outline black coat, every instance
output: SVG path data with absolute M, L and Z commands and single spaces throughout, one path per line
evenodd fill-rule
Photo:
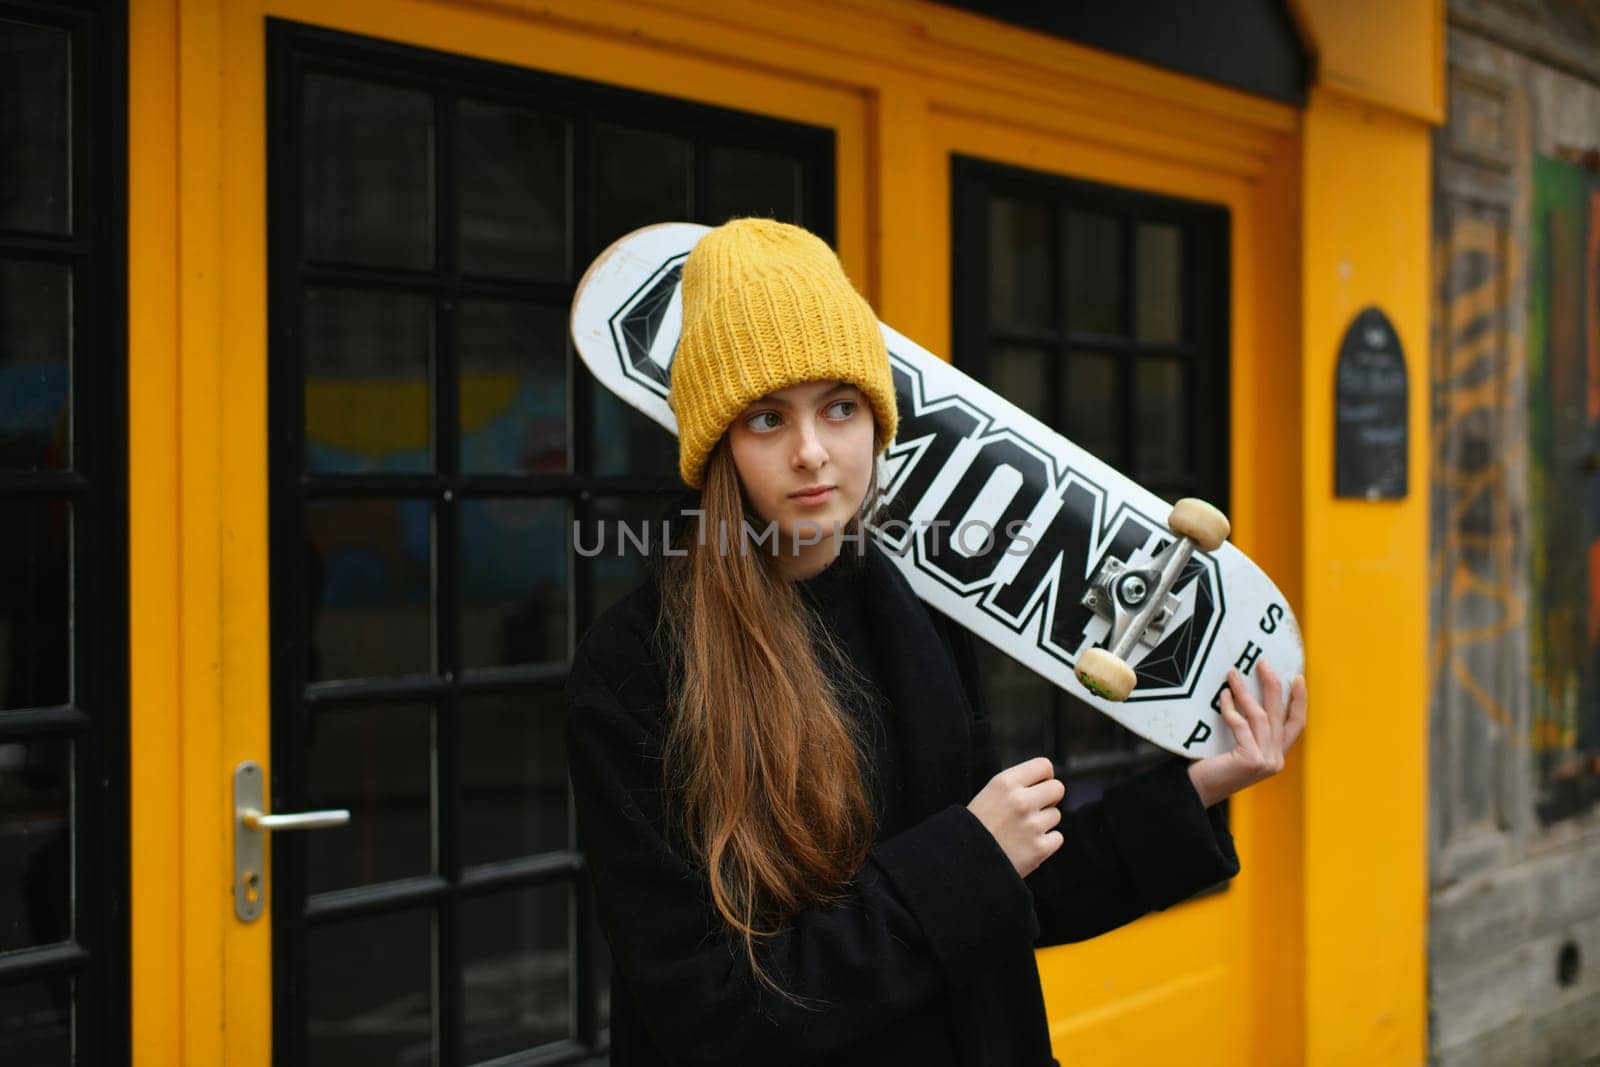
M 877 640 L 887 696 L 898 711 L 908 829 L 876 843 L 853 881 L 851 906 L 807 909 L 764 947 L 763 965 L 786 989 L 830 1004 L 822 1011 L 794 1005 L 756 986 L 745 961 L 722 937 L 703 874 L 696 875 L 678 831 L 669 829 L 659 791 L 665 696 L 664 669 L 649 639 L 660 602 L 650 579 L 602 614 L 575 650 L 566 743 L 580 838 L 613 957 L 611 1062 L 618 1067 L 649 1065 L 961 1064 L 965 1067 L 1047 1067 L 1053 1063 L 1034 948 L 1084 940 L 1181 901 L 1239 871 L 1238 861 L 1219 809 L 1204 810 L 1179 756 L 1113 786 L 1099 799 L 1062 814 L 1063 846 L 1027 879 L 1020 878 L 995 839 L 966 806 L 998 770 L 972 636 L 923 604 L 881 548 L 869 544 L 863 587 Z

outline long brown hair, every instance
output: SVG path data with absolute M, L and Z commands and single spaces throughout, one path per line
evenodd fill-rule
M 864 772 L 867 759 L 863 726 L 845 710 L 847 700 L 861 697 L 860 676 L 777 565 L 773 544 L 746 540 L 746 522 L 758 532 L 765 528 L 746 502 L 726 437 L 712 451 L 700 497 L 698 526 L 684 527 L 675 540 L 685 554 L 661 560 L 662 632 L 675 647 L 663 767 L 664 783 L 686 838 L 709 881 L 712 900 L 760 983 L 798 1003 L 757 962 L 756 943 L 777 933 L 785 920 L 806 907 L 833 904 L 844 898 L 846 884 L 864 863 L 876 828 Z M 859 537 L 877 502 L 878 483 L 876 462 L 862 506 L 845 529 Z M 814 648 L 840 668 L 836 685 Z M 843 541 L 840 554 L 858 551 L 859 541 Z

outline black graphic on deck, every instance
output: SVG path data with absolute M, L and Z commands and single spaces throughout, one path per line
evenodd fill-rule
M 1081 471 L 1063 466 L 1042 442 L 1030 441 L 1014 427 L 1004 426 L 960 396 L 926 396 L 922 374 L 890 353 L 901 426 L 888 456 L 900 464 L 885 492 L 893 497 L 876 522 L 880 541 L 901 555 L 909 554 L 919 571 L 967 599 L 970 607 L 1018 634 L 1033 633 L 1038 649 L 1069 668 L 1104 632 L 1081 601 L 1084 590 L 1106 560 L 1152 559 L 1171 539 L 1162 522 L 1122 504 L 1107 516 L 1108 490 Z M 1224 609 L 1215 560 L 1198 552 L 1181 572 L 1171 591 L 1181 605 L 1156 644 L 1135 666 L 1139 681 L 1130 701 L 1190 696 L 1200 667 L 1220 627 Z M 998 514 L 976 531 L 959 525 L 1001 469 L 1021 480 Z M 930 510 L 928 497 L 938 481 L 942 497 Z M 951 462 L 964 464 L 950 485 Z M 954 458 L 963 444 L 972 450 L 961 461 Z M 1036 513 L 1049 519 L 1028 521 Z
M 688 257 L 685 253 L 668 261 L 648 278 L 609 320 L 614 347 L 620 358 L 622 371 L 628 380 L 639 384 L 657 396 L 666 397 L 670 382 L 669 367 L 657 362 L 651 354 L 680 282 L 683 262 Z

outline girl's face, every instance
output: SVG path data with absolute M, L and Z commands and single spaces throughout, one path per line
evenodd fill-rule
M 823 569 L 839 549 L 831 537 L 836 524 L 841 530 L 862 506 L 874 463 L 875 420 L 871 407 L 856 386 L 832 379 L 798 384 L 769 394 L 751 403 L 735 418 L 728 431 L 730 449 L 749 504 L 765 524 L 776 523 L 780 533 L 781 563 L 786 571 L 799 578 Z M 818 544 L 795 546 L 796 534 Z M 803 495 L 804 490 L 829 487 L 817 495 Z M 760 549 L 772 552 L 770 542 Z

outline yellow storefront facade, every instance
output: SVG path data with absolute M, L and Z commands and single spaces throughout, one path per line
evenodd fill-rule
M 1228 886 L 1089 942 L 1038 953 L 1057 1058 L 1069 1064 L 1412 1065 L 1426 1060 L 1427 550 L 1430 147 L 1442 115 L 1443 11 L 1436 2 L 1290 4 L 1311 68 L 1304 105 L 1283 103 L 949 7 L 912 0 L 835 0 L 813 4 L 607 0 L 570 4 L 420 0 L 132 0 L 126 11 L 127 113 L 128 986 L 130 1063 L 259 1066 L 283 1062 L 289 1028 L 318 1049 L 318 1029 L 280 1014 L 308 1010 L 277 986 L 273 873 L 261 871 L 267 906 L 252 922 L 238 916 L 236 769 L 255 760 L 270 783 L 289 734 L 275 724 L 275 619 L 283 577 L 278 507 L 300 472 L 283 473 L 276 378 L 285 262 L 273 183 L 284 181 L 282 102 L 270 87 L 296 75 L 295 40 L 377 41 L 361 69 L 383 84 L 383 47 L 571 79 L 828 132 L 824 229 L 883 320 L 938 354 L 960 350 L 953 281 L 969 251 L 957 241 L 954 159 L 1218 210 L 1226 245 L 1224 478 L 1237 541 L 1289 593 L 1307 638 L 1310 727 L 1282 775 L 1230 801 L 1243 873 Z M 1335 497 L 1335 364 L 1346 327 L 1369 305 L 1393 322 L 1410 372 L 1407 494 L 1392 501 Z M 571 861 L 526 855 L 478 867 L 439 844 L 434 858 L 393 883 L 439 923 L 469 922 L 472 886 L 572 882 Z M 471 1062 L 472 973 L 422 981 L 435 1063 Z M 377 416 L 361 416 L 309 383 L 297 419 L 366 440 L 393 431 L 400 450 L 418 443 Z M 436 509 L 431 558 L 450 557 L 476 513 L 450 518 L 450 492 L 400 464 L 395 489 Z M 383 413 L 456 404 L 464 425 L 421 440 L 467 453 L 472 385 L 465 373 L 446 393 L 388 397 Z M 587 991 L 571 992 L 562 1012 L 573 1022 L 544 1062 L 585 1062 L 600 1027 Z M 382 495 L 333 467 L 325 485 L 308 473 L 294 514 L 332 508 L 346 476 L 352 500 Z M 470 699 L 447 672 L 421 699 L 437 709 Z M 465 734 L 434 754 L 430 782 L 454 781 L 440 768 L 471 750 Z M 472 949 L 420 935 L 453 968 Z M 447 794 L 472 819 L 470 778 Z M 484 481 L 486 499 L 514 496 L 511 482 Z M 579 963 L 566 989 L 595 980 L 591 964 Z M 377 287 L 403 282 L 377 271 L 356 280 Z M 554 294 L 582 273 L 538 280 Z M 543 487 L 584 494 L 559 472 Z M 315 977 L 317 948 L 292 964 Z M 346 700 L 330 683 L 307 700 Z M 454 102 L 466 91 L 445 86 L 431 99 Z M 294 286 L 334 284 L 307 273 Z M 453 151 L 448 130 L 432 150 Z

